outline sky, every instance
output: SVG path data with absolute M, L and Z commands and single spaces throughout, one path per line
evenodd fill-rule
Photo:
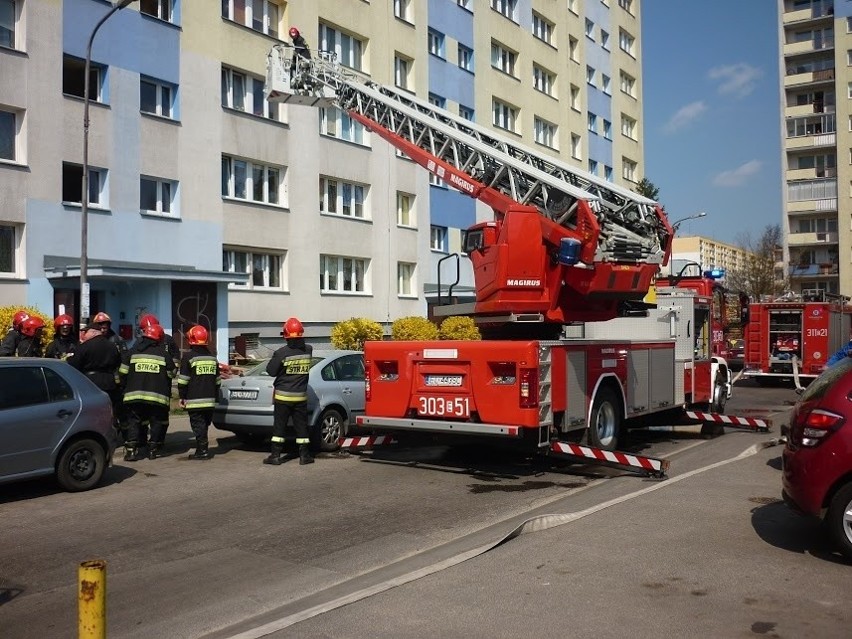
M 707 216 L 680 224 L 679 236 L 699 235 L 738 246 L 748 236 L 756 240 L 768 225 L 782 224 L 782 198 L 781 123 L 778 57 L 778 24 L 776 0 L 643 0 L 641 4 L 642 32 L 645 177 L 660 189 L 657 196 L 672 222 L 703 211 Z

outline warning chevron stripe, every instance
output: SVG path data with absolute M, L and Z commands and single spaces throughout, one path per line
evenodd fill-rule
M 687 417 L 704 422 L 719 423 L 729 427 L 740 428 L 764 432 L 769 432 L 771 425 L 769 421 L 762 419 L 727 415 L 715 413 L 711 413 L 692 411 L 686 411 Z
M 642 470 L 654 475 L 663 476 L 670 465 L 668 460 L 659 459 L 625 453 L 617 451 L 609 451 L 565 442 L 553 441 L 551 445 L 551 451 L 555 453 L 569 455 Z
M 338 443 L 341 449 L 348 448 L 371 448 L 377 446 L 390 445 L 398 443 L 391 435 L 379 435 L 377 436 L 349 437 L 339 438 Z

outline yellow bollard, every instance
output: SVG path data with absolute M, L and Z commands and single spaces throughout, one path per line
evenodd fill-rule
M 78 639 L 106 639 L 106 562 L 102 560 L 93 560 L 80 563 L 78 571 L 79 584 L 78 595 Z

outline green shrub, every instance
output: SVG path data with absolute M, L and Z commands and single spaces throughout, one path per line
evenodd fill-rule
M 338 349 L 363 351 L 365 341 L 381 341 L 384 336 L 384 331 L 380 323 L 364 318 L 350 318 L 350 319 L 339 322 L 332 327 L 330 337 L 332 345 Z
M 392 338 L 397 341 L 404 340 L 412 340 L 417 341 L 438 339 L 438 330 L 434 323 L 423 317 L 417 316 L 410 316 L 395 320 L 392 325 Z
M 4 306 L 0 308 L 0 339 L 4 338 L 12 324 L 13 315 L 20 310 L 23 310 L 32 316 L 37 316 L 44 320 L 45 326 L 41 336 L 41 342 L 43 350 L 54 338 L 54 333 L 53 318 L 40 312 L 37 308 L 26 306 Z
M 442 340 L 463 340 L 474 341 L 481 340 L 481 334 L 473 319 L 466 316 L 452 316 L 444 319 L 441 323 L 439 329 L 439 338 Z

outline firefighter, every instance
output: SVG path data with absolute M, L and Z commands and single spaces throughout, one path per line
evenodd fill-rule
M 191 428 L 196 439 L 196 449 L 188 458 L 192 460 L 206 460 L 211 458 L 208 448 L 208 430 L 211 423 L 220 381 L 218 360 L 211 353 L 208 347 L 208 330 L 200 325 L 194 325 L 186 333 L 190 348 L 183 356 L 180 365 L 177 381 L 181 407 L 187 409 Z
M 163 341 L 164 332 L 161 326 L 153 324 L 143 329 L 143 334 L 133 347 L 124 353 L 119 372 L 124 390 L 124 404 L 128 414 L 127 440 L 125 445 L 124 461 L 133 462 L 140 460 L 140 450 L 146 438 L 146 432 L 150 425 L 150 439 L 147 458 L 155 459 L 161 456 L 168 425 L 171 394 L 171 381 L 175 375 L 176 368 L 173 360 L 168 356 Z
M 31 316 L 25 310 L 19 310 L 14 314 L 12 322 L 12 327 L 0 343 L 0 356 L 13 356 L 16 354 L 18 345 L 22 338 L 21 328 L 22 322 Z
M 293 51 L 291 61 L 291 65 L 293 81 L 293 88 L 297 89 L 302 88 L 311 88 L 308 80 L 302 77 L 303 67 L 307 66 L 311 58 L 311 54 L 307 43 L 296 27 L 290 27 L 289 32 L 293 45 Z
M 164 333 L 164 344 L 168 353 L 176 363 L 179 363 L 181 359 L 181 352 L 172 336 Z M 139 320 L 138 335 L 142 336 L 142 331 L 146 326 L 155 325 L 161 325 L 159 320 L 156 315 L 150 314 L 144 314 Z
M 304 341 L 304 327 L 297 318 L 291 317 L 284 323 L 282 334 L 286 340 L 286 344 L 275 352 L 267 365 L 267 373 L 274 378 L 273 406 L 274 411 L 273 435 L 270 455 L 263 460 L 263 464 L 280 465 L 285 439 L 285 428 L 291 416 L 293 419 L 301 466 L 315 462 L 309 451 L 308 417 L 307 412 L 308 386 L 308 376 L 311 363 L 312 347 Z
M 98 312 L 94 317 L 91 322 L 94 327 L 100 329 L 109 342 L 115 346 L 122 356 L 127 350 L 126 342 L 111 329 L 111 318 L 106 312 Z
M 30 316 L 22 322 L 20 330 L 22 337 L 18 344 L 15 355 L 19 357 L 41 357 L 42 353 L 41 336 L 46 323 L 38 316 Z
M 69 314 L 61 314 L 54 319 L 55 336 L 53 341 L 47 347 L 45 353 L 45 357 L 65 360 L 69 357 L 76 345 L 73 333 L 74 320 Z

